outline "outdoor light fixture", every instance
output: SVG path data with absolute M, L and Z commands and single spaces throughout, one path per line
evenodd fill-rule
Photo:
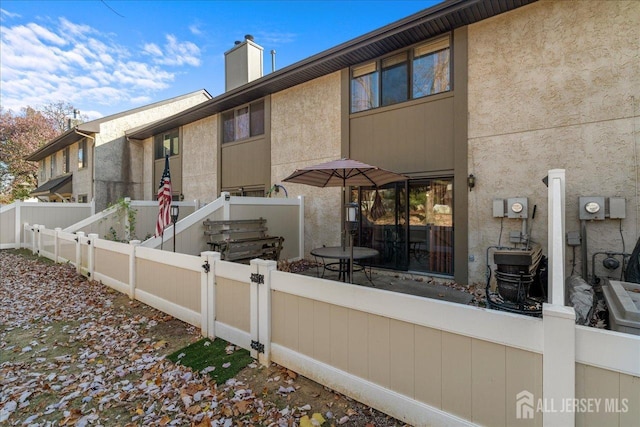
M 470 174 L 468 177 L 467 181 L 469 189 L 469 191 L 473 191 L 472 190 L 475 186 L 475 178 L 473 174 Z
M 358 203 L 346 203 L 345 206 L 345 230 L 352 233 L 357 229 L 357 213 Z
M 175 252 L 176 244 L 176 223 L 179 216 L 179 207 L 178 205 L 174 205 L 172 204 L 170 208 L 170 214 L 171 220 L 173 224 L 173 252 Z

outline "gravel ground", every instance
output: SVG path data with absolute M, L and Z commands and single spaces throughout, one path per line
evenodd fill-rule
M 169 425 L 192 426 L 327 426 L 338 425 L 372 427 L 402 426 L 400 422 L 276 365 L 265 368 L 254 363 L 225 384 L 217 385 L 207 377 L 164 359 L 166 355 L 198 339 L 198 330 L 97 283 L 78 276 L 71 265 L 58 265 L 0 250 L 0 425 L 61 426 L 162 426 Z

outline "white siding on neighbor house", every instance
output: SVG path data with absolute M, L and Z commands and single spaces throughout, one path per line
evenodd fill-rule
M 592 221 L 587 224 L 590 273 L 592 253 L 602 251 L 623 252 L 620 227 L 629 253 L 639 233 L 636 171 L 640 165 L 637 154 L 640 123 L 640 3 L 635 1 L 600 1 L 578 2 L 541 1 L 469 26 L 469 130 L 468 171 L 477 177 L 477 186 L 469 193 L 469 252 L 476 260 L 469 263 L 470 282 L 483 282 L 485 275 L 485 251 L 488 246 L 497 245 L 501 226 L 500 220 L 492 217 L 493 198 L 528 197 L 530 209 L 537 204 L 536 218 L 532 222 L 532 238 L 547 248 L 547 190 L 541 179 L 552 169 L 566 169 L 566 231 L 579 231 L 578 198 L 584 196 L 625 197 L 627 206 L 625 220 Z M 501 244 L 508 244 L 509 231 L 520 231 L 522 222 L 505 218 Z M 620 276 L 620 269 L 609 273 L 596 264 L 596 275 Z M 565 269 L 570 273 L 572 257 L 569 249 Z M 581 272 L 580 255 L 577 249 L 576 272 Z

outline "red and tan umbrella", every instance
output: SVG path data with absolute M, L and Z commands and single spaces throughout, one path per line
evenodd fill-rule
M 296 170 L 282 181 L 303 184 L 319 187 L 373 186 L 378 187 L 393 182 L 407 180 L 409 177 L 374 166 L 369 165 L 352 159 L 340 159 Z

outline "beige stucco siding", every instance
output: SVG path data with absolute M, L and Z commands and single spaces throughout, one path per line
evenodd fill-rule
M 218 176 L 217 172 L 218 138 L 218 116 L 214 115 L 184 126 L 182 130 L 182 190 L 186 200 L 199 200 L 205 203 L 209 203 L 217 198 Z
M 541 181 L 550 169 L 566 169 L 566 231 L 579 231 L 578 196 L 625 197 L 627 218 L 621 224 L 629 253 L 638 234 L 637 193 L 638 105 L 640 98 L 640 3 L 631 1 L 600 1 L 578 2 L 542 1 L 469 26 L 469 130 L 469 172 L 477 177 L 477 185 L 469 194 L 469 252 L 476 260 L 470 263 L 470 282 L 484 280 L 484 254 L 487 246 L 499 244 L 500 220 L 492 217 L 492 198 L 529 197 L 530 213 L 534 204 L 538 206 L 536 217 L 532 222 L 532 237 L 546 248 L 547 189 Z M 619 252 L 623 250 L 618 221 L 607 220 L 587 224 L 589 257 L 595 252 L 606 250 Z M 521 230 L 521 221 L 505 219 L 501 244 L 507 244 L 509 231 Z M 567 274 L 571 271 L 571 251 L 567 251 Z M 578 255 L 576 270 L 582 270 Z M 596 274 L 604 274 L 596 265 Z
M 167 117 L 196 105 L 208 99 L 202 91 L 189 96 L 170 102 L 147 108 L 141 111 L 121 116 L 105 122 L 100 125 L 100 132 L 96 134 L 95 145 L 96 166 L 95 173 L 96 197 L 96 210 L 100 210 L 122 197 L 130 197 L 134 199 L 141 199 L 146 194 L 146 190 L 143 186 L 146 176 L 145 171 L 147 162 L 153 162 L 153 157 L 146 158 L 145 144 L 128 141 L 124 135 L 127 130 Z
M 272 95 L 271 100 L 271 175 L 273 183 L 281 183 L 286 187 L 290 197 L 305 196 L 305 254 L 315 247 L 338 244 L 340 240 L 340 190 L 335 188 L 318 188 L 298 184 L 282 183 L 282 180 L 296 169 L 340 158 L 341 148 L 341 110 L 340 71 Z

